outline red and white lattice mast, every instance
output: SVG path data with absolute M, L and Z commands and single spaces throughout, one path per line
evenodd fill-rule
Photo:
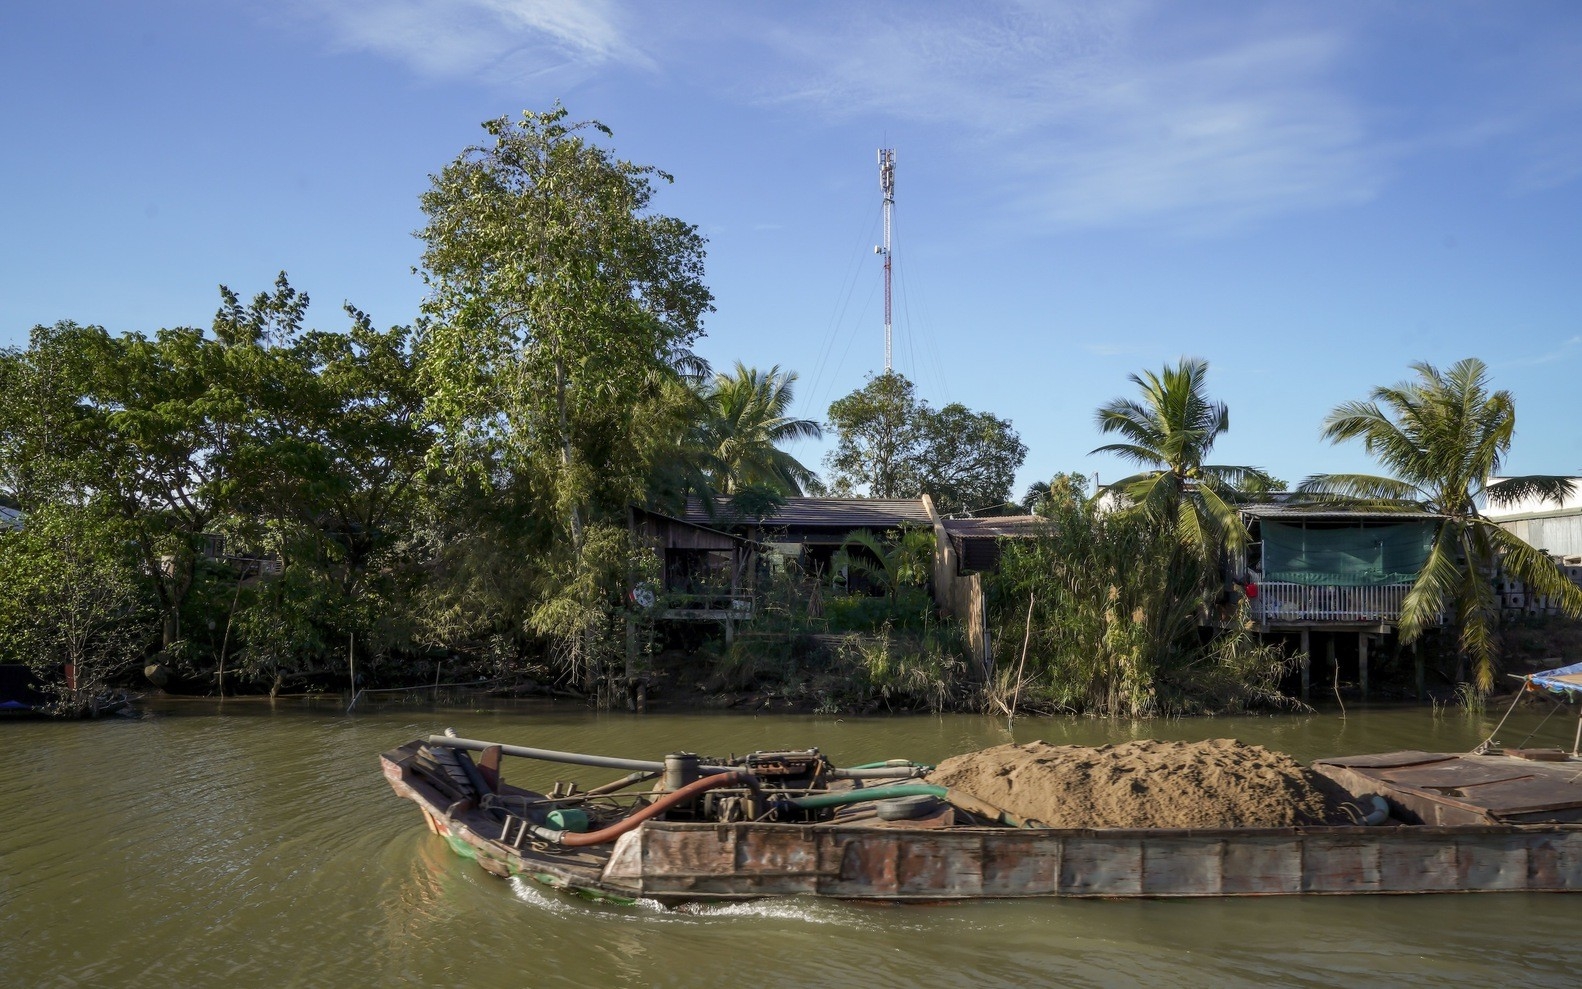
M 893 149 L 880 149 L 877 154 L 880 173 L 880 180 L 883 197 L 883 245 L 875 247 L 875 253 L 882 254 L 884 259 L 884 368 L 886 375 L 892 370 L 892 257 L 891 244 L 892 214 L 894 205 L 895 153 Z

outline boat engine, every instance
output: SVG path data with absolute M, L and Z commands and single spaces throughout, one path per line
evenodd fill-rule
M 826 770 L 830 769 L 830 762 L 815 748 L 801 750 L 772 751 L 750 753 L 743 758 L 743 768 L 757 777 L 766 789 L 785 789 L 808 790 L 824 788 Z

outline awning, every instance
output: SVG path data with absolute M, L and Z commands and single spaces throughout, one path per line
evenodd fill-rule
M 1557 692 L 1565 691 L 1582 693 L 1582 663 L 1578 663 L 1529 675 L 1528 680 L 1532 683 Z

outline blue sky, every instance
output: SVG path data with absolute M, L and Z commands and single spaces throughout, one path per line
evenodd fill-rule
M 776 364 L 799 372 L 800 413 L 813 418 L 883 365 L 877 147 L 897 149 L 895 364 L 933 404 L 955 401 L 1010 419 L 1030 449 L 1017 489 L 1060 469 L 1120 477 L 1123 465 L 1087 452 L 1105 441 L 1091 425 L 1098 404 L 1133 392 L 1126 375 L 1192 354 L 1209 360 L 1211 392 L 1230 404 L 1232 428 L 1215 451 L 1218 462 L 1262 465 L 1282 478 L 1369 467 L 1361 449 L 1321 443 L 1318 422 L 1334 404 L 1407 377 L 1410 362 L 1482 357 L 1518 404 L 1511 472 L 1582 473 L 1582 3 L 1290 3 L 658 3 L 532 0 L 147 0 L 138 4 L 59 1 L 11 8 L 0 31 L 0 179 L 9 193 L 0 227 L 0 344 L 23 343 L 31 325 L 69 319 L 122 331 L 209 323 L 221 282 L 249 296 L 283 270 L 314 299 L 312 324 L 340 328 L 347 299 L 385 325 L 412 321 L 418 310 L 419 198 L 431 175 L 482 135 L 481 120 L 563 102 L 574 116 L 609 124 L 619 154 L 674 174 L 657 207 L 697 225 L 709 240 L 708 281 L 718 300 L 700 352 L 718 367 Z M 807 443 L 795 452 L 817 462 L 824 448 Z

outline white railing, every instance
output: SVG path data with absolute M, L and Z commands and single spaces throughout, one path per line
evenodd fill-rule
M 1364 586 L 1319 586 L 1286 582 L 1262 582 L 1257 585 L 1257 597 L 1250 602 L 1253 618 L 1264 625 L 1315 621 L 1389 623 L 1398 621 L 1404 600 L 1412 585 L 1408 583 Z

